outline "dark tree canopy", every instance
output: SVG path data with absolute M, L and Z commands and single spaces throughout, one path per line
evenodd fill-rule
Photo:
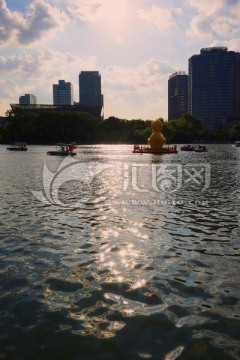
M 52 144 L 60 142 L 70 142 L 74 141 L 81 144 L 107 143 L 118 144 L 122 143 L 137 144 L 147 144 L 147 141 L 152 132 L 151 125 L 151 120 L 132 119 L 134 120 L 121 119 L 112 116 L 104 120 L 101 118 L 97 118 L 87 113 L 76 111 L 71 112 L 65 111 L 48 111 L 34 112 L 19 108 L 7 112 L 7 120 L 6 124 L 0 126 L 0 143 L 11 143 L 17 141 L 25 141 L 30 144 Z M 164 125 L 162 131 L 168 143 L 190 143 L 196 141 L 200 142 L 204 140 L 215 141 L 227 141 L 240 139 L 240 124 L 235 125 L 231 131 L 220 129 L 210 132 L 206 132 L 204 128 L 204 121 L 190 114 L 186 113 L 179 119 L 172 120 L 167 122 L 160 118 Z

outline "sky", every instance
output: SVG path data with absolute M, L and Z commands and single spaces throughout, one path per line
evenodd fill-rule
M 88 70 L 101 72 L 102 92 L 104 96 L 104 118 L 114 116 L 123 119 L 134 119 L 153 120 L 160 117 L 168 119 L 168 77 L 178 71 L 188 71 L 188 59 L 195 54 L 199 54 L 202 47 L 225 46 L 230 50 L 240 52 L 240 0 L 78 0 L 0 0 L 0 116 L 5 116 L 6 111 L 10 109 L 10 103 L 18 103 L 21 95 L 30 93 L 36 95 L 38 104 L 53 104 L 52 85 L 61 80 L 73 83 L 73 100 L 79 102 L 79 72 Z

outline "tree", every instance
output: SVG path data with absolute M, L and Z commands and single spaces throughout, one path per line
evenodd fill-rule
M 150 126 L 149 126 L 144 129 L 138 129 L 134 131 L 134 133 L 135 143 L 146 144 L 147 144 L 147 141 L 150 136 L 152 132 L 152 130 Z
M 171 122 L 170 120 L 169 122 L 165 122 L 163 127 L 163 131 L 162 132 L 165 138 L 166 138 L 166 142 L 168 143 L 172 142 L 173 139 L 175 134 L 175 129 L 172 123 Z
M 204 131 L 204 129 L 205 129 L 203 120 L 195 116 L 188 113 L 185 113 L 182 117 L 181 119 L 183 119 L 192 124 L 192 126 L 195 130 L 199 132 Z
M 177 143 L 187 142 L 191 142 L 192 140 L 192 124 L 184 119 L 179 119 L 177 120 L 171 120 L 170 123 L 171 123 L 173 127 L 175 132 L 174 131 L 173 141 Z
M 230 133 L 230 135 L 231 139 L 236 141 L 240 139 L 240 124 L 235 124 L 232 129 Z

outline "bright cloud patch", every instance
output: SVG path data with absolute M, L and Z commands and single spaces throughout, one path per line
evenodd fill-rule
M 174 9 L 168 8 L 161 8 L 157 6 L 153 5 L 151 8 L 143 10 L 143 9 L 139 10 L 138 13 L 139 18 L 146 21 L 151 23 L 155 26 L 160 29 L 169 29 L 175 27 L 176 27 L 176 22 L 174 18 L 175 15 L 178 15 L 182 13 L 182 10 L 178 8 Z
M 137 67 L 132 67 L 126 68 L 114 66 L 107 67 L 103 72 L 104 78 L 104 83 L 108 88 L 118 90 L 124 92 L 134 91 L 141 92 L 151 92 L 155 87 L 155 89 L 161 86 L 161 81 L 162 77 L 169 75 L 176 70 L 166 62 L 162 62 L 155 59 L 149 59 L 149 60 L 141 64 Z

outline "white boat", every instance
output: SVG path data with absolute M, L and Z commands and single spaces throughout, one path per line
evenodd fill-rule
M 25 142 L 15 142 L 13 147 L 8 147 L 7 150 L 12 151 L 26 151 L 28 150 L 27 145 Z

